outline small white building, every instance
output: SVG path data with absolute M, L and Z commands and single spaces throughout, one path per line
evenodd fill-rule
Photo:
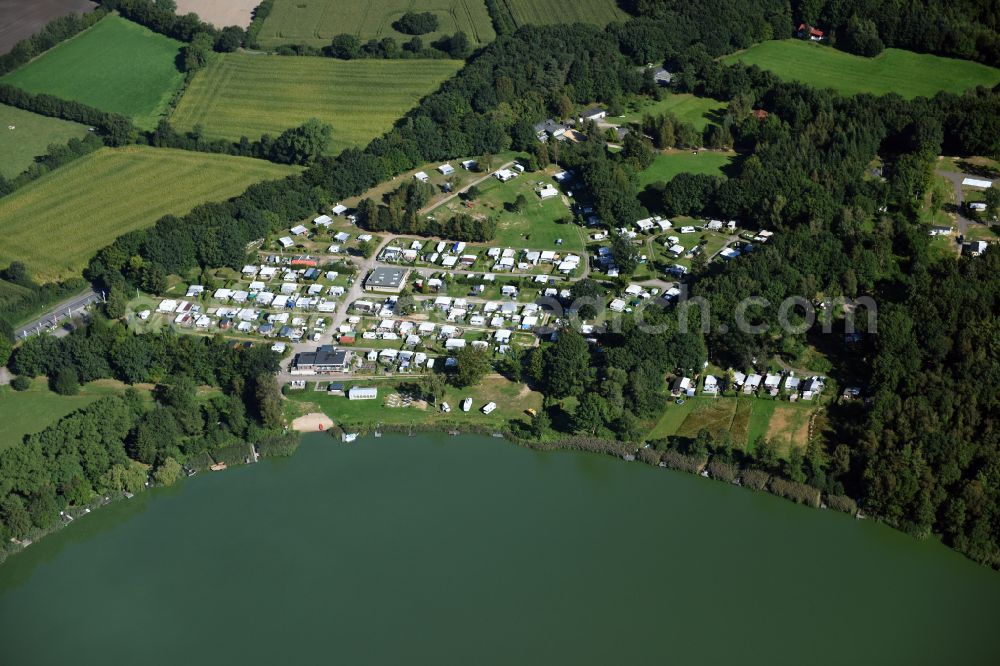
M 450 164 L 446 163 L 439 166 L 437 169 L 440 173 L 446 176 L 453 174 L 455 170 Z
M 428 174 L 422 171 L 420 171 L 414 174 L 414 179 L 425 183 L 429 181 L 429 178 Z
M 348 392 L 348 400 L 369 400 L 377 398 L 378 390 L 374 387 L 352 387 Z

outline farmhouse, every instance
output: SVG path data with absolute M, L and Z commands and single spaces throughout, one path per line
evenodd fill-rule
M 397 293 L 401 292 L 410 270 L 400 268 L 380 267 L 376 267 L 368 276 L 363 287 L 368 291 L 382 292 L 389 293 Z
M 568 127 L 562 123 L 558 123 L 550 118 L 534 126 L 534 130 L 539 141 L 545 142 L 550 137 L 557 139 L 563 139 Z
M 825 35 L 824 32 L 816 28 L 805 23 L 800 23 L 797 32 L 798 36 L 803 39 L 808 39 L 812 41 L 819 41 L 823 40 Z

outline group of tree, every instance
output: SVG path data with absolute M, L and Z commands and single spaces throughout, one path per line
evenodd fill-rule
M 378 204 L 369 198 L 362 200 L 355 211 L 356 223 L 361 227 L 371 231 L 432 236 L 467 242 L 482 242 L 492 240 L 496 231 L 496 222 L 493 218 L 472 216 L 464 213 L 441 220 L 420 213 L 421 209 L 429 202 L 434 193 L 434 185 L 411 179 L 386 195 L 382 204 Z

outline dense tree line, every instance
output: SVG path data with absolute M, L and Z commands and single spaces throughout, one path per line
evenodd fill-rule
M 202 21 L 194 12 L 178 16 L 176 4 L 173 0 L 102 0 L 102 4 L 105 8 L 118 11 L 122 16 L 151 30 L 189 44 L 201 35 L 207 37 L 213 49 L 222 52 L 234 51 L 242 45 L 245 37 L 243 29 L 236 26 L 231 26 L 219 29 L 209 23 Z
M 1000 375 L 1000 348 L 997 344 L 997 332 L 1000 328 L 1000 253 L 991 251 L 978 258 L 956 262 L 919 262 L 907 278 L 905 299 L 881 312 L 872 379 L 874 401 L 859 455 L 863 459 L 867 507 L 891 523 L 914 534 L 925 535 L 933 531 L 943 534 L 947 542 L 975 559 L 996 567 L 1000 566 L 1000 400 L 996 382 Z
M 266 134 L 252 141 L 246 136 L 235 142 L 223 139 L 211 139 L 203 136 L 200 126 L 183 133 L 177 132 L 166 119 L 161 119 L 156 129 L 144 136 L 149 145 L 265 159 L 276 163 L 306 165 L 311 164 L 327 152 L 332 136 L 332 127 L 315 119 L 311 119 L 297 127 L 287 129 L 276 137 Z
M 13 71 L 54 46 L 78 34 L 101 20 L 109 11 L 101 6 L 92 12 L 80 15 L 74 13 L 53 19 L 40 30 L 31 36 L 17 43 L 7 53 L 0 55 L 0 75 Z
M 253 9 L 251 22 L 246 30 L 243 45 L 248 49 L 255 49 L 259 48 L 258 37 L 265 20 L 270 14 L 273 9 L 274 0 L 263 0 Z
M 110 146 L 123 146 L 134 140 L 136 133 L 132 120 L 119 114 L 102 111 L 79 102 L 63 99 L 43 93 L 36 94 L 25 91 L 8 84 L 0 83 L 0 102 L 42 115 L 59 118 L 92 126 L 98 131 L 106 144 Z

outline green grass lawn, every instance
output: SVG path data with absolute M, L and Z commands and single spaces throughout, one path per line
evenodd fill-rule
M 658 154 L 651 165 L 639 174 L 639 183 L 640 189 L 656 182 L 667 182 L 681 172 L 700 174 L 723 175 L 723 169 L 731 164 L 736 154 L 734 152 L 700 151 L 696 154 L 689 150 L 668 150 Z
M 3 426 L 0 430 L 0 450 L 20 443 L 25 435 L 38 432 L 55 423 L 63 417 L 90 404 L 103 396 L 121 393 L 124 388 L 119 382 L 108 380 L 100 380 L 83 386 L 77 396 L 62 396 L 50 391 L 44 378 L 32 380 L 31 388 L 22 392 L 15 391 L 8 386 L 0 387 L 0 422 Z
M 450 60 L 366 60 L 342 61 L 328 58 L 267 56 L 235 53 L 220 56 L 194 78 L 172 116 L 172 121 L 179 130 L 189 130 L 200 124 L 206 136 L 236 140 L 245 135 L 254 140 L 267 132 L 273 136 L 315 117 L 333 127 L 333 153 L 354 145 L 360 147 L 389 130 L 393 123 L 460 68 L 462 62 Z
M 630 17 L 619 8 L 616 0 L 575 0 L 571 2 L 559 2 L 555 0 L 497 0 L 501 9 L 507 11 L 517 26 L 528 24 L 550 24 L 583 22 L 602 26 L 615 21 L 624 22 Z
M 407 11 L 420 12 L 432 12 L 438 19 L 438 31 L 420 36 L 426 46 L 443 36 L 463 30 L 473 43 L 488 43 L 496 37 L 484 0 L 368 0 L 364 1 L 328 0 L 275 0 L 273 9 L 265 21 L 258 39 L 261 47 L 270 49 L 282 44 L 305 44 L 320 47 L 328 45 L 333 36 L 344 33 L 354 34 L 362 41 L 391 37 L 402 43 L 412 37 L 395 31 L 391 25 Z
M 752 450 L 758 439 L 767 435 L 768 431 L 768 426 L 775 409 L 779 403 L 773 400 L 751 399 L 753 404 L 749 419 L 747 431 L 747 442 L 748 450 Z
M 78 274 L 97 250 L 126 232 L 152 225 L 165 214 L 184 214 L 200 203 L 224 200 L 240 193 L 254 182 L 282 177 L 298 169 L 259 160 L 178 150 L 132 146 L 119 149 L 103 148 L 44 176 L 0 200 L 0 227 L 4 240 L 0 245 L 0 266 L 15 260 L 24 261 L 33 277 L 42 282 Z
M 799 40 L 790 39 L 764 42 L 724 59 L 728 62 L 740 61 L 772 71 L 784 79 L 800 81 L 821 88 L 830 87 L 842 94 L 849 95 L 861 93 L 883 94 L 894 92 L 905 98 L 931 96 L 940 91 L 959 93 L 979 85 L 992 86 L 1000 82 L 1000 70 L 978 63 L 888 48 L 876 58 L 865 58 L 840 51 L 828 46 Z
M 384 403 L 400 382 L 419 380 L 419 375 L 412 378 L 399 377 L 345 382 L 345 388 L 355 385 L 376 387 L 380 390 L 376 400 L 352 401 L 343 396 L 328 395 L 325 391 L 313 391 L 313 382 L 308 382 L 306 390 L 288 392 L 287 396 L 292 403 L 290 416 L 316 410 L 324 412 L 336 423 L 348 427 L 372 427 L 378 424 L 402 424 L 450 426 L 468 424 L 499 426 L 512 419 L 527 419 L 526 409 L 541 409 L 542 395 L 499 376 L 489 377 L 475 387 L 460 389 L 448 386 L 444 399 L 451 406 L 451 412 L 446 414 L 433 406 L 389 407 Z M 460 402 L 466 397 L 472 397 L 474 402 L 471 412 L 461 412 Z M 482 414 L 481 408 L 489 401 L 497 402 L 498 408 L 489 415 Z
M 460 213 L 465 213 L 475 216 L 498 216 L 496 237 L 489 245 L 506 247 L 544 249 L 558 249 L 566 251 L 583 251 L 584 245 L 582 230 L 573 224 L 561 224 L 556 221 L 572 216 L 561 195 L 541 200 L 535 191 L 540 182 L 556 184 L 546 172 L 523 173 L 513 180 L 503 183 L 495 178 L 489 178 L 477 186 L 481 195 L 468 208 L 463 201 L 457 198 L 434 210 L 433 214 L 446 217 Z M 522 193 L 529 202 L 524 209 L 515 213 L 506 210 L 505 205 L 514 202 Z M 557 246 L 555 240 L 562 238 L 563 243 Z
M 183 84 L 184 76 L 174 64 L 182 43 L 115 16 L 108 16 L 83 33 L 58 45 L 23 67 L 3 77 L 1 81 L 35 93 L 45 93 L 81 102 L 105 111 L 115 112 L 131 117 L 141 128 L 152 129 L 166 109 L 172 96 Z
M 48 146 L 52 144 L 64 144 L 73 138 L 83 138 L 87 133 L 87 127 L 81 124 L 43 116 L 6 105 L 0 104 L 0 154 L 3 158 L 0 162 L 0 175 L 9 178 L 13 178 L 25 170 L 34 162 L 34 158 L 47 153 Z
M 660 101 L 644 98 L 630 104 L 623 119 L 608 119 L 616 122 L 620 120 L 625 123 L 639 123 L 645 115 L 657 116 L 669 113 L 674 115 L 680 121 L 693 124 L 696 129 L 701 131 L 712 122 L 713 114 L 726 112 L 727 104 L 710 98 L 700 97 L 688 93 L 671 94 L 667 93 Z

